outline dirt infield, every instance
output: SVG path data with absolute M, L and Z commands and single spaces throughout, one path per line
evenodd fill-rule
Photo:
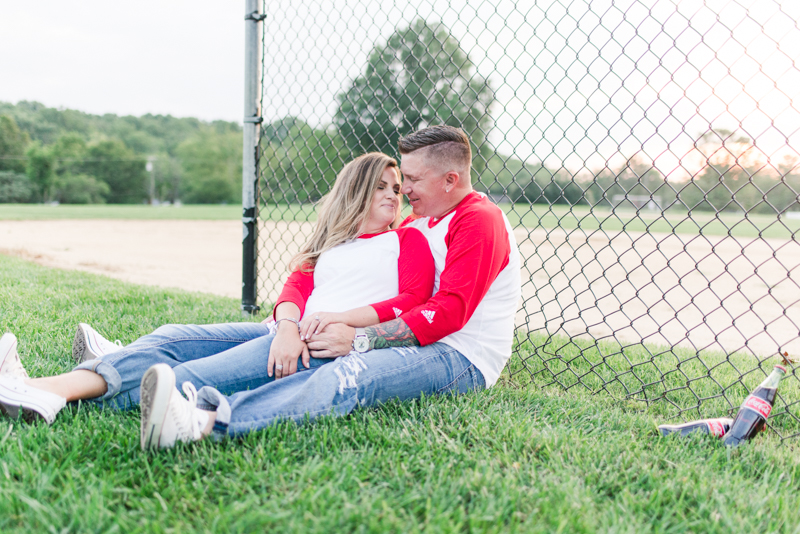
M 232 297 L 241 297 L 241 246 L 242 224 L 237 221 L 81 220 L 48 220 L 42 221 L 0 221 L 0 252 L 24 258 L 46 266 L 85 271 L 135 283 L 205 292 Z
M 734 238 L 631 233 L 582 235 L 572 232 L 536 230 L 530 234 L 522 228 L 515 231 L 523 257 L 523 305 L 516 322 L 532 330 L 546 327 L 550 333 L 587 334 L 599 339 L 614 336 L 622 342 L 647 342 L 731 351 L 742 349 L 763 357 L 774 355 L 779 349 L 800 355 L 800 243 L 790 240 L 738 240 Z M 237 298 L 241 296 L 241 223 L 234 221 L 61 220 L 57 221 L 0 221 L 0 253 L 15 255 L 48 266 L 92 272 L 135 283 L 212 293 Z M 308 224 L 263 222 L 259 230 L 270 251 L 259 260 L 263 283 L 275 287 L 285 276 L 285 263 L 297 245 L 286 236 L 308 234 Z M 275 291 L 261 291 L 262 299 L 273 300 Z
M 546 327 L 549 333 L 588 334 L 593 338 L 609 338 L 624 342 L 646 342 L 666 346 L 679 345 L 696 349 L 721 350 L 728 353 L 741 350 L 762 357 L 773 356 L 780 350 L 800 356 L 800 243 L 788 240 L 741 239 L 691 235 L 630 233 L 604 234 L 537 230 L 528 237 L 526 231 L 518 230 L 516 234 L 526 265 L 523 269 L 523 309 L 517 317 L 518 324 L 528 324 L 530 329 Z

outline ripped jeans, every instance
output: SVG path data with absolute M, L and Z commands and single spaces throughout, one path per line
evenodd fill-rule
M 191 381 L 198 390 L 198 407 L 218 411 L 214 432 L 230 435 L 242 434 L 268 426 L 276 421 L 290 419 L 299 423 L 325 414 L 346 415 L 357 407 L 378 405 L 391 399 L 406 400 L 426 395 L 457 393 L 483 389 L 486 383 L 480 371 L 456 350 L 440 342 L 427 346 L 375 350 L 362 354 L 353 353 L 337 359 L 312 359 L 308 370 L 298 361 L 298 373 L 276 381 L 266 374 L 269 350 L 274 337 L 266 325 L 258 323 L 231 323 L 212 325 L 167 325 L 123 348 L 98 359 L 84 362 L 75 368 L 94 371 L 102 376 L 109 386 L 106 394 L 93 400 L 120 410 L 138 406 L 140 381 L 146 370 L 156 363 L 166 363 L 174 369 L 178 387 L 185 381 Z

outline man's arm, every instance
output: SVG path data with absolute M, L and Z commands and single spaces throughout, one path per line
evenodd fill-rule
M 365 328 L 365 332 L 369 340 L 369 346 L 371 350 L 392 347 L 420 345 L 417 339 L 413 332 L 403 319 L 398 318 L 396 319 Z
M 307 343 L 311 356 L 318 358 L 334 358 L 348 354 L 352 349 L 352 343 L 355 336 L 355 329 L 345 324 L 339 323 L 332 323 L 327 326 L 324 331 L 311 336 Z M 398 318 L 384 323 L 365 328 L 365 332 L 369 340 L 370 349 L 376 349 L 392 347 L 420 345 L 416 337 L 404 320 Z

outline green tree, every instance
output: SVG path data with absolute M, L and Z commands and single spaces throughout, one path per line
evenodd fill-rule
M 696 142 L 697 150 L 706 158 L 704 167 L 687 183 L 680 189 L 680 200 L 690 209 L 720 212 L 760 211 L 764 209 L 774 212 L 767 204 L 759 207 L 763 200 L 762 194 L 756 186 L 754 178 L 766 174 L 756 169 L 749 169 L 742 167 L 738 154 L 745 153 L 753 143 L 749 138 L 741 136 L 735 138 L 733 132 L 722 129 L 712 129 L 702 135 Z M 767 179 L 774 183 L 774 178 Z
M 38 142 L 34 142 L 29 147 L 26 153 L 27 158 L 26 173 L 34 189 L 36 201 L 45 202 L 49 201 L 55 176 L 54 168 L 55 166 L 55 158 L 50 148 L 42 146 Z
M 55 199 L 64 204 L 102 204 L 109 195 L 110 189 L 106 183 L 86 174 L 66 174 L 58 179 L 56 188 Z
M 76 174 L 85 174 L 105 183 L 110 188 L 105 200 L 110 203 L 140 203 L 148 198 L 146 163 L 145 158 L 136 154 L 121 141 L 116 139 L 108 139 L 89 145 L 86 150 L 86 157 L 80 168 L 81 172 Z
M 631 201 L 630 197 L 651 197 L 657 206 L 664 209 L 675 204 L 676 193 L 667 182 L 665 178 L 654 166 L 652 162 L 642 155 L 637 154 L 630 158 L 622 167 L 614 169 L 607 167 L 598 172 L 590 183 L 586 185 L 586 198 L 589 203 L 607 208 L 615 208 L 619 206 L 630 209 L 639 204 Z M 624 200 L 626 194 L 629 200 Z
M 179 160 L 164 153 L 160 153 L 152 158 L 152 178 L 155 188 L 155 199 L 162 201 L 168 201 L 173 203 L 180 200 L 180 186 L 183 169 Z
M 261 153 L 261 164 L 263 180 L 260 193 L 267 201 L 277 203 L 302 203 L 313 202 L 329 191 L 338 173 L 348 159 L 350 152 L 345 146 L 342 139 L 334 128 L 316 129 L 299 119 L 292 117 L 288 117 L 265 126 L 262 138 Z
M 488 80 L 478 74 L 468 55 L 461 47 L 459 42 L 444 25 L 417 19 L 409 27 L 398 30 L 390 36 L 385 45 L 375 47 L 370 54 L 364 74 L 356 78 L 349 89 L 338 96 L 339 106 L 333 121 L 353 155 L 375 150 L 395 155 L 399 138 L 428 125 L 445 124 L 463 128 L 473 143 L 474 167 L 479 174 L 493 151 L 484 140 L 491 126 L 490 109 L 496 98 Z
M 29 179 L 25 174 L 21 174 L 10 171 L 0 171 L 0 203 L 23 203 L 30 202 L 34 197 L 34 188 Z
M 0 171 L 9 171 L 19 173 L 24 172 L 26 165 L 24 157 L 27 147 L 30 142 L 30 136 L 25 132 L 21 131 L 13 118 L 7 115 L 0 115 Z
M 179 145 L 175 150 L 183 169 L 181 188 L 181 199 L 188 203 L 233 203 L 241 201 L 242 162 L 242 135 L 240 131 L 231 131 L 227 129 L 217 128 L 199 132 Z
M 76 174 L 80 173 L 87 157 L 87 144 L 85 138 L 80 134 L 76 132 L 70 132 L 62 134 L 50 148 L 55 161 L 54 169 L 56 176 L 56 180 L 66 175 Z

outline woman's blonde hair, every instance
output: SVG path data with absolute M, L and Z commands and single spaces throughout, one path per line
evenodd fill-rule
M 330 192 L 320 199 L 318 205 L 318 219 L 312 235 L 290 262 L 289 267 L 292 271 L 301 269 L 305 271 L 313 270 L 321 253 L 358 236 L 362 224 L 368 219 L 374 193 L 380 184 L 382 175 L 386 168 L 393 168 L 400 179 L 396 160 L 380 152 L 371 152 L 358 157 L 350 162 L 340 171 Z M 399 217 L 392 223 L 392 229 L 399 224 Z

